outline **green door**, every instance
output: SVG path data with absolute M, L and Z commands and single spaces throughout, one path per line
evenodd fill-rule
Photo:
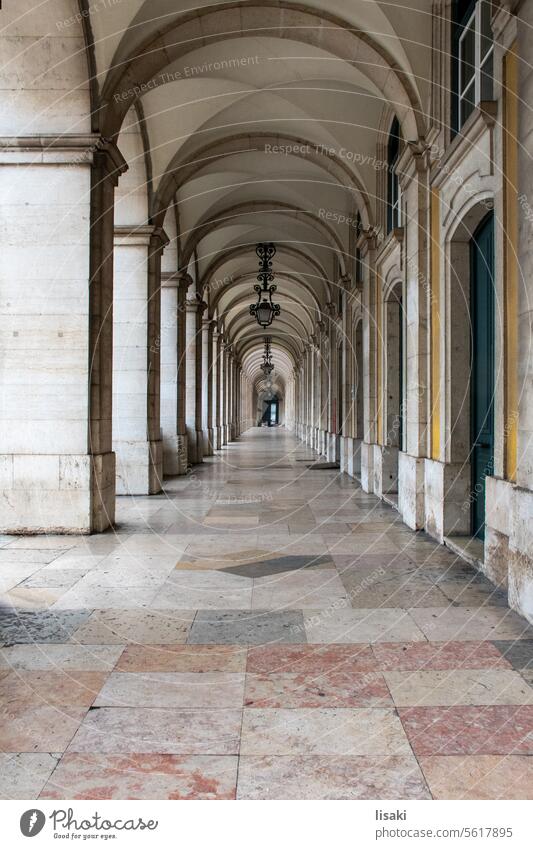
M 483 539 L 485 528 L 485 477 L 493 474 L 494 440 L 494 281 L 494 233 L 493 214 L 489 213 L 481 223 L 470 242 L 471 258 L 471 414 L 472 534 Z

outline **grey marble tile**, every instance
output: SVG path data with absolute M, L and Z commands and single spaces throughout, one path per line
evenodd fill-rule
M 294 610 L 286 611 L 254 611 L 232 610 L 221 611 L 199 611 L 190 630 L 188 644 L 249 644 L 257 645 L 269 643 L 306 643 L 306 639 L 303 615 L 301 611 Z

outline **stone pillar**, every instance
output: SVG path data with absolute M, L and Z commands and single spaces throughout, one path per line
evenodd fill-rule
M 366 239 L 361 248 L 363 260 L 364 277 L 363 286 L 363 361 L 360 367 L 363 381 L 364 407 L 364 439 L 361 445 L 361 485 L 363 490 L 370 493 L 374 492 L 374 450 L 377 440 L 377 350 L 379 341 L 377 329 L 376 316 L 377 305 L 376 300 L 377 288 L 380 284 L 376 272 L 376 238 L 371 236 Z
M 234 355 L 231 345 L 228 352 L 228 434 L 228 442 L 233 440 L 235 437 L 234 402 L 235 382 Z
M 213 353 L 212 382 L 213 416 L 213 440 L 214 448 L 218 450 L 222 447 L 221 418 L 221 367 L 222 345 L 222 336 L 215 323 L 213 331 L 212 348 Z
M 162 274 L 161 309 L 162 318 L 161 323 L 161 421 L 163 448 L 163 472 L 165 476 L 172 476 L 182 473 L 180 466 L 180 451 L 178 429 L 178 303 L 179 297 L 178 293 L 180 280 L 179 274 L 167 272 Z
M 161 297 L 160 274 L 161 252 L 167 240 L 163 232 L 149 225 L 132 229 L 127 227 L 115 227 L 115 284 L 114 317 L 115 341 L 113 348 L 113 405 L 114 409 L 113 444 L 117 460 L 117 494 L 152 494 L 160 491 L 162 475 L 162 445 L 160 427 L 160 301 Z
M 111 435 L 112 397 L 113 227 L 115 186 L 127 165 L 115 146 L 91 134 L 6 139 L 0 149 L 0 163 L 3 200 L 0 210 L 2 238 L 0 280 L 2 295 L 2 370 L 0 446 L 2 505 L 0 527 L 4 533 L 87 533 L 103 530 L 114 523 L 115 465 Z
M 221 416 L 221 446 L 227 444 L 227 386 L 227 349 L 226 342 L 223 335 L 221 335 L 220 344 L 221 348 L 220 363 L 220 382 L 221 390 L 220 394 Z
M 186 382 L 187 370 L 186 363 L 187 355 L 186 336 L 187 310 L 186 306 L 188 289 L 192 283 L 192 278 L 186 272 L 179 273 L 177 325 L 177 343 L 178 347 L 177 360 L 177 418 L 178 448 L 178 474 L 186 474 L 189 466 L 188 449 L 188 438 L 186 420 Z
M 214 322 L 209 317 L 205 317 L 202 321 L 202 426 L 203 437 L 204 456 L 212 456 L 214 446 L 213 423 L 213 395 L 212 391 L 213 379 L 212 369 L 213 367 L 213 330 Z
M 200 325 L 204 304 L 197 298 L 191 298 L 186 301 L 186 420 L 188 443 L 188 456 L 189 464 L 201 463 L 203 459 L 203 447 L 201 397 L 201 336 Z

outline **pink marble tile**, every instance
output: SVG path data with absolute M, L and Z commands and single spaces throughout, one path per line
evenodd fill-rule
M 38 671 L 18 670 L 10 672 L 0 681 L 0 705 L 8 709 L 20 708 L 33 705 L 89 707 L 97 696 L 107 677 L 107 672 L 77 671 L 70 672 L 57 670 Z
M 465 642 L 449 641 L 451 642 L 407 643 L 376 643 L 372 647 L 378 666 L 382 671 L 395 670 L 411 671 L 425 669 L 437 670 L 460 669 L 510 669 L 511 665 L 502 655 L 500 651 L 489 641 L 475 641 Z
M 251 673 L 320 673 L 333 671 L 358 673 L 372 671 L 376 666 L 375 658 L 370 647 L 363 644 L 333 645 L 317 644 L 313 645 L 277 645 L 255 646 L 250 648 L 248 654 L 247 671 Z
M 360 673 L 337 671 L 327 671 L 319 673 L 292 673 L 288 672 L 267 674 L 247 674 L 246 679 L 244 703 L 246 707 L 265 708 L 314 708 L 357 707 L 374 706 L 385 707 L 393 704 L 387 685 L 381 673 L 372 672 Z
M 323 799 L 430 799 L 426 783 L 415 758 L 411 755 L 386 757 L 344 756 L 306 756 L 240 756 L 237 799 L 271 799 L 280 800 Z
M 73 707 L 57 707 L 45 705 L 33 705 L 16 704 L 5 707 L 0 710 L 0 751 L 7 752 L 61 752 L 66 749 L 81 723 L 87 712 L 85 708 Z
M 516 706 L 498 705 L 496 706 L 483 706 L 430 707 L 424 708 L 416 707 L 399 709 L 400 718 L 411 745 L 417 757 L 438 755 L 511 754 L 533 754 L 533 705 Z
M 238 760 L 236 756 L 183 756 L 163 754 L 135 754 L 113 755 L 66 753 L 38 798 L 47 799 L 162 799 L 166 800 L 221 799 L 230 800 L 235 798 Z
M 101 707 L 88 713 L 69 747 L 70 752 L 127 754 L 133 752 L 172 754 L 230 755 L 238 753 L 242 710 L 167 709 L 161 708 Z
M 195 673 L 208 672 L 245 672 L 247 648 L 227 645 L 164 645 L 147 646 L 133 645 L 127 646 L 116 667 L 116 671 L 129 672 L 191 672 Z
M 432 794 L 435 799 L 502 799 L 533 800 L 533 758 L 522 755 L 477 755 L 475 756 L 437 756 L 420 758 L 420 765 L 430 788 Z

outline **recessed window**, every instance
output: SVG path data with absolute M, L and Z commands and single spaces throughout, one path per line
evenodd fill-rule
M 481 101 L 493 99 L 493 60 L 494 48 L 491 21 L 491 0 L 478 0 L 474 3 L 456 2 L 454 12 L 454 34 L 452 46 L 452 58 L 454 63 L 453 76 L 455 82 L 454 111 L 452 123 L 455 130 L 459 130 Z
M 399 159 L 401 138 L 399 120 L 395 117 L 392 123 L 388 141 L 387 152 L 387 162 L 388 166 L 387 173 L 388 177 L 387 186 L 387 232 L 391 232 L 395 228 L 401 227 L 401 192 L 397 170 L 397 164 Z

